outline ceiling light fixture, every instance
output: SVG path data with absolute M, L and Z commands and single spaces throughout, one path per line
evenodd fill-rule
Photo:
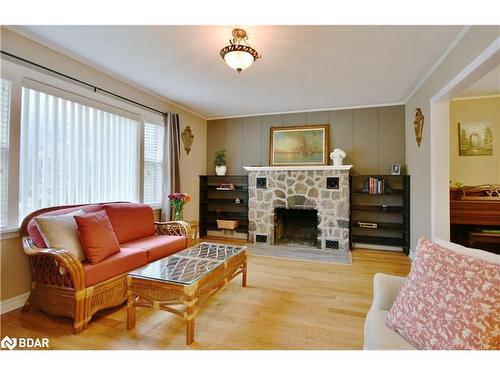
M 261 57 L 256 50 L 251 47 L 247 44 L 248 37 L 246 31 L 242 29 L 237 28 L 232 30 L 233 39 L 229 41 L 230 45 L 226 46 L 221 50 L 220 55 L 224 60 L 228 66 L 240 73 L 252 65 L 255 60 Z

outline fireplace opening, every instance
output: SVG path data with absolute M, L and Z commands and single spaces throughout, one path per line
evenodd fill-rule
M 297 209 L 275 208 L 275 229 L 274 244 L 296 244 L 317 247 L 318 227 L 318 221 L 317 210 L 311 209 Z

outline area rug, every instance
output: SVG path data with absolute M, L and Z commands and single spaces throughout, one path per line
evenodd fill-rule
M 276 246 L 272 246 L 264 244 L 257 244 L 247 244 L 247 254 L 251 255 L 273 257 L 312 262 L 326 263 L 330 263 L 348 265 L 352 264 L 351 251 L 346 252 L 328 249 L 318 249 L 310 247 L 298 246 L 295 245 L 285 246 L 280 245 Z

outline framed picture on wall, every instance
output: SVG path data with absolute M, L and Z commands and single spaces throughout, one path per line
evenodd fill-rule
M 486 156 L 493 155 L 493 134 L 491 124 L 490 122 L 469 122 L 465 123 L 458 123 L 459 135 L 459 156 Z
M 312 165 L 327 165 L 329 160 L 328 156 L 329 152 L 329 125 L 309 125 L 306 126 L 272 127 L 270 131 L 269 165 L 273 166 Z

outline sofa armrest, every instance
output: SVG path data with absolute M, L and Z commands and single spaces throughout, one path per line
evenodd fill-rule
M 383 310 L 388 311 L 392 306 L 400 290 L 406 281 L 406 277 L 396 276 L 380 273 L 374 274 L 373 293 L 373 299 L 371 309 L 378 310 Z
M 25 236 L 22 240 L 24 251 L 28 256 L 32 270 L 33 278 L 33 282 L 42 285 L 73 289 L 77 292 L 85 289 L 85 277 L 82 264 L 78 258 L 68 251 L 50 248 L 39 248 L 35 246 L 29 236 Z
M 192 238 L 192 230 L 190 224 L 186 222 L 182 221 L 170 221 L 166 222 L 155 222 L 156 230 L 156 234 L 159 235 L 183 236 L 187 238 L 187 247 L 191 246 Z

